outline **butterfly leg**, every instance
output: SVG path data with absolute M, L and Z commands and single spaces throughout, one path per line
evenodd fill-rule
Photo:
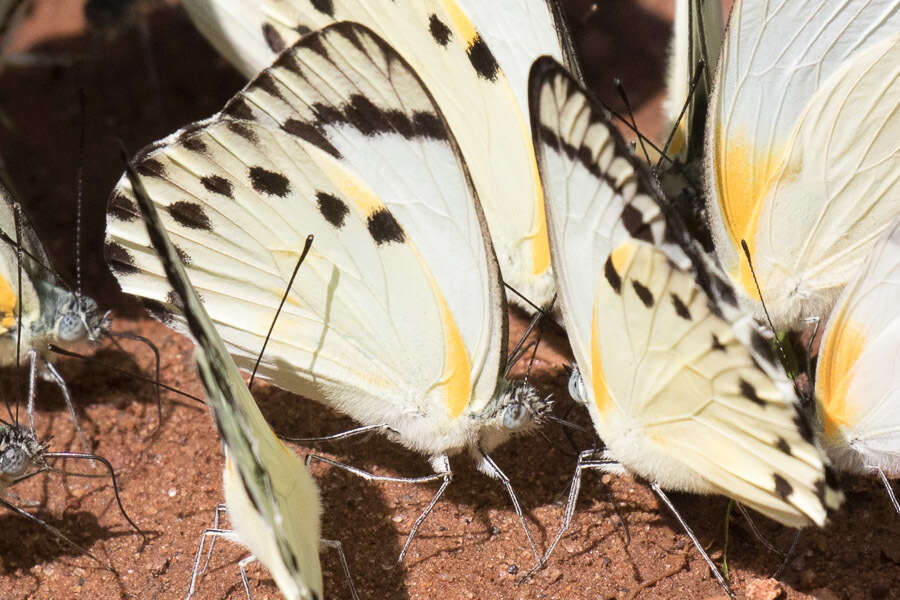
M 238 565 L 244 589 L 247 596 L 248 600 L 252 600 L 252 596 L 249 585 L 249 581 L 246 572 L 246 567 L 251 563 L 256 561 L 256 557 L 254 555 L 250 555 L 238 561 Z
M 308 468 L 312 460 L 317 460 L 352 473 L 368 481 L 376 481 L 402 483 L 424 483 L 438 480 L 442 480 L 442 484 L 426 508 L 417 518 L 398 558 L 398 563 L 402 562 L 420 525 L 431 511 L 452 480 L 452 472 L 449 464 L 449 460 L 445 455 L 437 456 L 433 462 L 435 474 L 419 477 L 412 477 L 408 478 L 376 475 L 367 471 L 319 455 L 309 454 L 304 461 Z
M 51 363 L 44 361 L 44 366 L 51 378 L 58 386 L 64 398 L 69 414 L 85 452 L 90 454 L 91 452 L 87 439 L 79 424 L 70 393 L 67 385 L 64 379 L 55 367 Z M 29 404 L 33 401 L 30 397 Z
M 900 505 L 894 492 L 891 484 L 884 472 L 880 467 L 878 470 L 879 476 L 887 491 L 889 498 L 896 512 L 900 515 Z
M 353 600 L 359 600 L 359 596 L 355 587 L 349 567 L 341 542 L 338 540 L 333 540 L 324 539 L 320 540 L 321 547 L 322 546 L 335 550 L 337 553 L 346 577 L 351 594 Z
M 360 435 L 376 432 L 385 433 L 396 433 L 396 431 L 384 424 L 372 425 L 363 426 L 335 434 L 320 437 L 304 438 L 296 438 L 283 436 L 279 436 L 280 439 L 298 443 L 311 443 L 331 441 L 337 441 L 346 439 Z
M 652 483 L 651 487 L 674 515 L 697 549 L 715 577 L 727 594 L 734 600 L 736 597 L 721 574 L 718 568 L 708 555 L 692 530 L 684 520 L 673 504 L 660 486 L 656 483 Z
M 516 583 L 522 583 L 544 566 L 555 549 L 573 519 L 581 486 L 582 472 L 588 469 L 602 469 L 614 462 L 604 458 L 594 459 L 599 451 L 595 449 L 590 449 L 579 453 L 571 484 L 562 526 L 554 538 L 544 555 L 538 559 L 538 563 L 524 575 L 518 579 Z
M 184 600 L 189 600 L 195 591 L 198 578 L 201 572 L 200 565 L 200 561 L 203 554 L 203 549 L 207 536 L 214 540 L 216 537 L 222 537 L 236 541 L 234 531 L 214 528 L 210 528 L 203 531 L 195 558 L 191 576 L 190 586 Z M 218 507 L 216 515 L 218 518 Z
M 541 555 L 532 536 L 516 494 L 510 480 L 489 455 L 480 448 L 479 451 L 484 466 L 489 468 L 495 478 L 499 479 L 504 486 L 513 504 L 516 513 L 524 530 L 533 553 L 537 561 L 541 561 Z
M 745 506 L 739 502 L 736 503 L 740 511 L 747 522 L 755 538 L 770 552 L 783 556 L 786 554 L 778 549 L 765 538 L 759 530 Z
M 218 504 L 215 510 L 214 517 L 214 522 L 212 528 L 214 530 L 220 530 L 220 516 L 228 510 L 225 504 Z M 206 572 L 213 550 L 216 539 L 214 535 L 211 539 L 203 566 L 200 570 L 200 575 Z

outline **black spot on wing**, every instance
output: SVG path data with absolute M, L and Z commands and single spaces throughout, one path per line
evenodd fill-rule
M 286 42 L 281 35 L 275 28 L 274 26 L 267 22 L 262 25 L 262 35 L 268 46 L 273 52 L 277 54 L 284 50 L 286 46 Z
M 630 203 L 624 206 L 621 215 L 621 221 L 630 235 L 636 239 L 651 243 L 654 242 L 651 228 L 649 223 L 644 223 L 643 218 L 643 213 Z
M 311 5 L 318 11 L 330 17 L 334 17 L 334 7 L 333 0 L 311 0 Z
M 651 291 L 636 280 L 632 280 L 632 285 L 635 292 L 643 304 L 648 308 L 654 305 L 654 298 Z
M 146 311 L 155 319 L 166 325 L 170 326 L 175 323 L 175 318 L 166 305 L 153 299 L 146 298 L 142 298 L 141 301 Z
M 759 356 L 771 364 L 775 364 L 775 359 L 771 344 L 759 331 L 754 329 L 751 333 L 751 347 L 757 354 Z
M 671 294 L 674 308 L 677 315 L 683 319 L 690 321 L 691 319 L 691 315 L 689 310 L 687 306 L 681 299 L 678 295 L 673 292 Z
M 312 31 L 309 27 L 305 25 L 300 24 L 296 26 L 295 25 L 294 29 L 300 36 L 304 36 L 308 34 Z
M 714 274 L 710 277 L 718 295 L 722 301 L 733 307 L 738 307 L 738 302 L 733 288 L 727 281 Z
M 131 253 L 118 243 L 113 241 L 107 241 L 104 248 L 104 254 L 107 262 L 115 274 L 120 275 L 126 275 L 138 272 L 135 261 Z
M 725 345 L 722 344 L 714 332 L 712 335 L 712 340 L 711 345 L 712 349 L 718 351 L 725 352 L 727 351 Z
M 233 184 L 225 178 L 218 175 L 209 175 L 201 178 L 200 180 L 205 189 L 216 194 L 222 195 L 233 199 Z
M 591 150 L 585 146 L 576 147 L 564 140 L 552 129 L 545 125 L 540 125 L 540 138 L 544 144 L 566 155 L 569 159 L 579 163 L 591 174 L 601 180 L 613 190 L 617 194 L 621 193 L 621 188 L 613 178 L 606 172 L 601 169 L 594 159 Z
M 240 96 L 236 96 L 226 104 L 222 112 L 226 115 L 237 119 L 250 120 L 253 118 L 253 111 L 247 103 L 244 98 Z
M 110 200 L 108 207 L 108 213 L 117 219 L 124 222 L 131 222 L 137 219 L 139 214 L 137 206 L 126 196 L 120 192 L 116 192 Z
M 187 228 L 208 231 L 212 229 L 211 223 L 203 207 L 199 204 L 187 201 L 177 201 L 167 207 L 169 213 L 177 223 Z
M 338 125 L 347 124 L 369 137 L 382 133 L 391 133 L 395 132 L 408 139 L 416 137 L 444 140 L 448 137 L 446 129 L 438 116 L 434 113 L 417 111 L 410 116 L 401 110 L 379 107 L 364 95 L 355 94 L 350 97 L 349 102 L 339 107 L 315 103 L 313 107 L 318 123 L 325 125 L 334 124 Z
M 472 65 L 479 76 L 490 81 L 495 81 L 499 70 L 499 66 L 495 58 L 489 48 L 478 33 L 466 51 Z
M 284 98 L 273 75 L 267 70 L 260 73 L 249 86 L 252 89 L 257 89 L 262 90 L 270 96 L 284 100 Z
M 329 223 L 338 228 L 342 227 L 349 209 L 345 203 L 339 198 L 331 194 L 323 192 L 317 192 L 316 197 L 319 210 L 322 215 Z
M 173 244 L 175 248 L 177 254 L 182 263 L 186 267 L 192 265 L 192 259 L 188 253 L 178 246 Z
M 605 263 L 604 272 L 605 277 L 610 285 L 617 294 L 621 294 L 621 278 L 617 272 L 612 262 L 611 257 L 608 257 Z
M 141 161 L 136 164 L 136 169 L 139 174 L 146 176 L 165 177 L 166 173 L 164 165 L 156 159 L 148 158 Z
M 259 143 L 259 139 L 255 131 L 254 131 L 246 124 L 235 121 L 227 121 L 226 127 L 230 131 L 243 138 L 252 144 L 256 145 Z
M 391 242 L 403 243 L 405 236 L 402 228 L 387 208 L 382 208 L 370 215 L 367 220 L 367 227 L 372 237 L 378 245 Z
M 286 197 L 290 191 L 289 180 L 282 174 L 271 171 L 259 166 L 249 168 L 249 176 L 253 189 L 260 193 L 282 197 Z
M 777 449 L 786 454 L 791 455 L 791 449 L 788 443 L 782 437 L 778 437 L 776 445 Z
M 179 140 L 183 147 L 190 151 L 198 153 L 204 153 L 207 151 L 207 147 L 204 141 L 199 136 L 189 135 L 184 135 Z
M 793 419 L 795 425 L 803 440 L 811 444 L 814 442 L 814 432 L 809 420 L 801 411 L 800 406 L 795 406 L 795 415 Z
M 741 395 L 760 406 L 765 406 L 765 401 L 759 397 L 755 388 L 752 384 L 741 378 L 739 381 L 739 387 Z
M 783 499 L 787 499 L 793 492 L 793 488 L 788 481 L 775 472 L 773 475 L 776 493 Z
M 452 36 L 452 32 L 446 24 L 438 18 L 436 14 L 432 14 L 429 19 L 429 30 L 434 40 L 440 45 L 445 47 L 449 42 Z
M 281 126 L 282 130 L 307 142 L 317 147 L 326 152 L 335 158 L 340 159 L 342 154 L 335 148 L 316 125 L 295 119 L 289 117 Z

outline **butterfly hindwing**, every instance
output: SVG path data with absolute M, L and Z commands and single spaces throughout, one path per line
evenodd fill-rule
M 765 304 L 777 328 L 792 327 L 800 317 L 826 315 L 841 288 L 858 269 L 879 236 L 900 211 L 900 203 L 896 202 L 900 164 L 900 50 L 900 4 L 896 0 L 844 1 L 815 4 L 797 1 L 775 3 L 737 2 L 731 15 L 710 110 L 706 167 L 710 222 L 719 258 L 750 308 L 759 316 L 763 313 L 758 291 L 740 242 L 747 244 Z
M 879 467 L 892 477 L 900 476 L 900 354 L 900 312 L 897 301 L 900 290 L 900 218 L 895 221 L 875 247 L 865 266 L 843 291 L 826 325 L 817 365 L 816 384 L 817 406 L 823 429 L 824 444 L 840 467 L 855 471 L 869 471 Z
M 809 428 L 799 411 L 789 382 L 766 348 L 767 342 L 748 316 L 742 314 L 717 268 L 696 250 L 602 111 L 555 61 L 543 58 L 533 66 L 531 90 L 533 127 L 540 168 L 546 191 L 549 232 L 563 315 L 586 391 L 586 402 L 599 434 L 613 456 L 633 471 L 665 488 L 728 495 L 783 523 L 796 526 L 824 522 L 827 506 L 837 504 L 840 496 L 825 482 L 824 465 Z

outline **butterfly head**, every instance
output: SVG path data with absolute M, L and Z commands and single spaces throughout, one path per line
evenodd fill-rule
M 78 294 L 69 294 L 60 300 L 55 317 L 54 333 L 57 338 L 65 342 L 75 342 L 85 339 L 93 342 L 99 340 L 107 331 L 109 327 L 109 313 L 100 310 L 95 300 L 89 297 Z
M 30 429 L 22 425 L 14 425 L 0 424 L 0 486 L 5 486 L 13 483 L 24 474 L 31 467 L 42 462 L 42 458 L 45 448 Z

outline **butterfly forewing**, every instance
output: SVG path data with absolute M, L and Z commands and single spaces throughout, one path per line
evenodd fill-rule
M 714 264 L 699 255 L 602 112 L 560 66 L 550 59 L 541 59 L 532 69 L 532 111 L 539 162 L 546 191 L 550 238 L 565 323 L 587 391 L 586 401 L 598 432 L 615 458 L 643 477 L 671 489 L 726 494 L 783 523 L 796 526 L 825 522 L 825 504 L 836 505 L 840 496 L 825 483 L 824 464 L 782 369 L 766 357 L 765 342 L 749 318 L 741 314 Z
M 546 53 L 561 59 L 570 45 L 555 4 L 541 0 L 526 2 L 507 0 L 493 2 L 442 0 L 389 0 L 308 2 L 292 1 L 241 3 L 228 0 L 186 2 L 198 26 L 229 59 L 250 76 L 268 66 L 276 54 L 310 31 L 340 20 L 363 23 L 393 47 L 417 71 L 448 121 L 468 165 L 489 226 L 505 281 L 538 305 L 548 304 L 553 295 L 542 193 L 536 169 L 527 116 L 527 73 L 532 60 Z M 290 116 L 310 126 L 310 118 L 329 118 L 314 108 L 315 97 L 289 95 L 286 100 L 297 113 Z M 324 59 L 357 64 L 349 51 L 322 48 Z M 305 71 L 301 76 L 314 86 L 319 83 L 314 72 Z M 379 90 L 365 89 L 366 97 L 375 101 Z
M 140 158 L 137 166 L 205 304 L 227 343 L 246 368 L 254 361 L 307 234 L 317 238 L 280 315 L 260 371 L 278 385 L 329 404 L 366 422 L 384 422 L 421 414 L 442 420 L 480 409 L 494 394 L 505 344 L 505 325 L 498 273 L 476 201 L 449 130 L 418 78 L 398 55 L 362 26 L 340 23 L 303 40 L 289 59 L 316 75 L 307 79 L 273 68 L 285 82 L 280 96 L 315 97 L 317 110 L 336 117 L 312 130 L 264 119 L 258 103 L 245 122 L 223 117 L 186 128 Z M 173 306 L 157 257 L 150 251 L 130 201 L 131 189 L 123 181 L 111 199 L 107 251 L 124 290 Z M 362 113 L 354 112 L 351 96 L 365 88 L 371 101 Z M 278 93 L 266 97 L 273 113 L 285 106 Z M 239 100 L 259 96 L 259 85 L 253 83 Z M 444 440 L 414 437 L 417 447 Z M 352 55 L 353 75 L 343 59 Z

